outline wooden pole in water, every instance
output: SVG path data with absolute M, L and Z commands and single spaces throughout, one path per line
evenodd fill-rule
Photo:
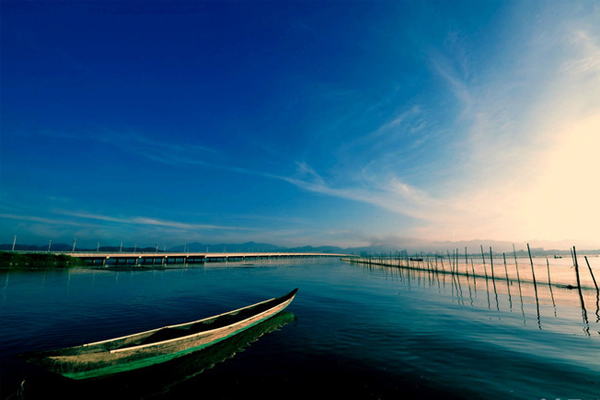
M 454 265 L 455 271 L 458 275 L 459 272 L 458 265 L 458 249 L 455 249 L 454 252 Z
M 444 274 L 446 272 L 445 269 L 443 261 L 443 255 L 442 258 L 440 258 L 442 270 Z
M 480 245 L 482 257 L 482 261 L 484 269 L 485 276 L 487 281 L 488 278 L 487 271 L 486 267 L 484 254 L 482 245 Z
M 495 279 L 493 265 L 493 259 L 492 248 L 490 245 L 490 257 L 491 271 L 493 281 Z
M 490 245 L 490 263 L 491 267 L 492 279 L 495 297 L 496 302 L 497 306 L 497 310 L 499 311 L 499 302 L 496 285 L 495 282 L 495 278 L 493 266 L 493 259 L 492 248 Z
M 576 250 L 575 246 L 573 246 L 573 250 L 572 255 L 573 253 L 574 264 L 576 272 L 578 290 L 580 298 L 582 310 L 582 317 L 585 325 L 584 330 L 588 335 L 589 337 L 589 323 L 587 317 L 587 312 L 583 296 L 581 289 L 580 277 L 579 274 L 578 263 L 576 254 Z
M 468 269 L 468 264 L 466 260 L 465 265 L 465 274 L 467 278 L 467 282 L 469 282 L 469 274 L 470 276 Z
M 522 290 L 521 285 L 517 259 L 515 246 L 513 242 L 513 251 L 517 276 L 519 291 L 521 308 L 523 317 L 524 319 L 524 324 L 526 324 L 526 317 L 524 311 L 523 301 L 522 296 Z
M 519 274 L 518 265 L 517 259 L 516 252 L 514 244 L 513 245 L 513 252 L 515 261 L 515 265 L 518 281 L 520 287 L 520 278 Z
M 458 265 L 458 249 L 455 249 L 454 254 L 454 265 L 455 271 L 458 275 L 459 272 Z
M 438 259 L 440 260 L 440 264 L 442 268 L 442 278 L 444 287 L 446 287 L 446 275 L 443 263 L 443 255 L 440 256 L 436 255 L 436 268 L 438 268 Z M 439 269 L 438 270 L 439 272 Z
M 574 245 L 572 251 L 574 263 L 576 274 L 577 285 L 580 290 L 581 287 L 580 278 L 578 264 L 577 259 L 575 246 Z
M 452 260 L 452 269 L 454 274 L 456 274 L 457 270 L 456 269 L 456 249 L 453 249 Z
M 474 282 L 474 287 L 476 293 L 476 275 L 474 269 L 473 260 L 471 257 L 471 265 L 473 274 Z
M 460 274 L 458 266 L 459 256 L 459 251 L 457 247 L 454 251 L 455 270 L 458 287 L 460 292 L 460 296 L 461 298 L 463 297 L 462 290 L 462 286 L 460 280 Z
M 532 274 L 534 286 L 536 286 L 536 281 L 534 269 L 532 258 L 530 250 L 529 244 L 527 243 L 528 252 L 530 260 L 532 272 Z
M 509 283 L 509 279 L 508 275 L 506 259 L 504 251 L 503 253 L 503 258 L 505 269 L 506 278 L 507 282 L 507 286 Z
M 548 283 L 550 293 L 553 304 L 554 310 L 554 315 L 557 316 L 556 309 L 556 307 L 553 295 L 551 280 L 550 275 L 549 262 L 548 258 L 546 258 L 547 264 Z
M 491 307 L 490 299 L 489 294 L 489 283 L 486 266 L 485 265 L 485 259 L 482 245 L 480 245 L 481 252 L 482 256 L 482 260 L 484 268 L 484 270 L 486 281 L 486 290 L 488 306 L 488 309 L 492 308 Z
M 531 254 L 529 244 L 527 243 L 528 252 L 530 260 L 532 270 L 532 274 L 533 280 L 536 299 L 537 315 L 539 329 L 542 329 L 541 326 L 539 303 L 537 287 L 535 276 L 534 268 Z
M 586 255 L 585 258 L 585 259 L 595 284 L 597 292 L 597 301 L 596 303 L 597 307 L 596 312 L 597 320 L 596 322 L 600 321 L 600 289 L 599 289 L 590 266 L 590 265 Z
M 458 274 L 459 272 L 459 250 L 457 247 L 456 252 L 456 270 Z
M 469 295 L 471 306 L 473 306 L 473 300 L 472 293 L 469 276 L 468 269 L 468 263 L 466 257 L 465 259 L 465 269 L 467 282 L 467 286 L 469 291 Z M 475 280 L 475 276 L 473 276 L 473 280 Z
M 459 301 L 462 300 L 464 305 L 464 298 L 462 290 L 462 286 L 460 280 L 460 275 L 458 269 L 458 263 L 456 266 L 456 276 L 458 291 L 459 297 Z M 456 252 L 458 255 L 458 248 Z
M 599 288 L 598 285 L 596 281 L 593 273 L 591 267 L 587 258 L 587 256 L 584 256 L 585 259 L 591 275 L 595 286 L 598 292 Z
M 551 278 L 550 274 L 549 261 L 547 257 L 546 256 L 547 266 L 548 283 L 548 284 L 551 288 Z
M 507 286 L 507 289 L 509 298 L 510 308 L 512 312 L 512 302 L 510 288 L 510 284 L 508 275 L 506 259 L 504 251 L 503 253 L 503 258 L 505 270 Z

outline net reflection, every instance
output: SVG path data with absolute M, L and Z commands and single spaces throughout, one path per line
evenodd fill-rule
M 444 268 L 444 258 L 434 257 L 426 257 L 421 261 L 393 258 L 370 258 L 348 259 L 347 261 L 364 267 L 374 273 L 381 273 L 398 280 L 410 287 L 436 287 L 439 294 L 448 294 L 456 303 L 476 308 L 484 308 L 493 312 L 514 312 L 513 300 L 518 302 L 524 326 L 532 320 L 539 330 L 548 329 L 571 333 L 575 330 L 591 337 L 600 335 L 600 291 L 597 286 L 590 285 L 593 279 L 593 273 L 590 266 L 590 277 L 584 278 L 577 269 L 576 253 L 573 266 L 563 264 L 552 269 L 548 259 L 544 258 L 542 263 L 532 257 L 528 259 L 529 263 L 518 263 L 516 258 L 512 266 L 507 262 L 505 253 L 496 258 L 504 264 L 504 274 L 498 272 L 498 264 L 493 257 L 483 254 L 479 263 L 472 259 L 459 263 L 456 252 L 452 257 L 449 253 L 446 261 L 450 263 L 450 268 Z M 590 321 L 590 304 L 595 304 L 595 320 Z M 512 299 L 518 287 L 518 298 Z

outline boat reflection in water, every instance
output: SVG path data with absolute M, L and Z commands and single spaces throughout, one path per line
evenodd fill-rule
M 286 325 L 296 320 L 296 316 L 292 312 L 283 311 L 270 318 L 239 333 L 209 347 L 182 356 L 160 364 L 107 376 L 83 380 L 76 380 L 68 379 L 56 374 L 47 372 L 38 368 L 25 378 L 21 395 L 17 398 L 43 398 L 49 393 L 53 393 L 62 398 L 143 398 L 156 396 L 167 392 L 174 387 L 201 374 L 206 370 L 212 368 L 217 364 L 232 358 L 237 354 L 243 351 L 267 333 L 276 332 Z

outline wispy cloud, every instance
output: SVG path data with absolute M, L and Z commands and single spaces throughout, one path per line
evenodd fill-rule
M 432 67 L 440 77 L 444 79 L 452 92 L 461 102 L 465 112 L 471 111 L 476 102 L 470 89 L 464 78 L 454 66 L 450 58 L 446 56 L 439 50 L 432 50 L 429 57 Z
M 121 129 L 107 128 L 95 128 L 89 131 L 71 132 L 45 129 L 36 133 L 21 133 L 31 135 L 39 135 L 52 138 L 73 141 L 83 141 L 87 143 L 99 143 L 119 149 L 126 152 L 158 162 L 171 165 L 181 165 L 182 162 L 203 165 L 211 164 L 205 160 L 208 155 L 217 156 L 221 153 L 216 149 L 201 144 L 190 142 L 183 143 L 175 141 L 175 135 L 165 135 L 161 137 L 169 137 L 174 139 L 166 140 L 159 140 L 126 128 Z
M 577 55 L 572 59 L 566 62 L 563 68 L 565 72 L 576 74 L 593 74 L 596 79 L 600 79 L 600 45 L 597 38 L 592 37 L 589 33 L 580 29 L 575 30 L 569 35 L 571 43 L 578 49 Z
M 0 226 L 5 233 L 18 236 L 21 240 L 38 242 L 52 238 L 54 242 L 63 241 L 69 242 L 73 238 L 78 238 L 77 242 L 88 246 L 95 245 L 96 241 L 107 242 L 113 242 L 117 240 L 134 243 L 166 243 L 167 246 L 196 240 L 213 242 L 220 239 L 226 242 L 234 239 L 249 240 L 254 240 L 255 235 L 261 236 L 261 229 L 247 226 L 222 225 L 206 224 L 162 219 L 143 216 L 118 216 L 98 214 L 86 212 L 73 212 L 65 210 L 54 210 L 54 212 L 39 215 L 12 213 L 6 213 L 0 214 Z
M 430 196 L 424 191 L 403 182 L 396 176 L 384 181 L 361 181 L 360 186 L 344 187 L 335 187 L 329 184 L 309 166 L 305 162 L 298 163 L 300 172 L 304 173 L 304 176 L 294 177 L 278 177 L 300 188 L 308 191 L 365 203 L 380 207 L 396 213 L 427 220 L 431 217 L 431 208 L 440 207 L 441 203 Z
M 187 166 L 200 166 L 213 169 L 249 175 L 260 176 L 268 178 L 278 178 L 278 175 L 241 166 L 238 159 L 229 159 L 218 150 L 213 148 L 192 143 L 179 144 L 169 140 L 162 140 L 154 139 L 136 132 L 119 132 L 111 130 L 104 130 L 91 135 L 86 135 L 46 130 L 38 133 L 44 136 L 60 139 L 77 140 L 90 140 L 107 145 L 114 146 L 129 154 L 144 158 L 158 163 L 176 167 Z
M 23 221 L 41 223 L 56 226 L 61 226 L 65 225 L 69 226 L 88 227 L 93 226 L 88 223 L 84 223 L 80 221 L 74 221 L 62 219 L 42 217 L 29 215 L 9 214 L 0 214 L 0 219 L 7 219 L 19 221 Z M 92 225 L 95 226 L 100 226 L 98 225 Z
M 66 216 L 90 220 L 112 222 L 120 224 L 149 226 L 166 227 L 188 230 L 251 230 L 250 228 L 244 227 L 237 227 L 207 224 L 187 223 L 176 221 L 170 221 L 141 216 L 123 217 L 118 217 L 96 214 L 72 212 L 68 211 L 62 211 L 61 214 Z

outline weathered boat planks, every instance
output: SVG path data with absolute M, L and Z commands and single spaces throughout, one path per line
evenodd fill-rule
M 69 378 L 76 379 L 84 379 L 108 375 L 140 368 L 164 362 L 205 348 L 242 332 L 277 314 L 286 308 L 294 299 L 298 288 L 284 296 L 271 299 L 222 314 L 186 323 L 164 327 L 117 338 L 90 343 L 77 346 L 42 352 L 20 354 L 22 359 Z

